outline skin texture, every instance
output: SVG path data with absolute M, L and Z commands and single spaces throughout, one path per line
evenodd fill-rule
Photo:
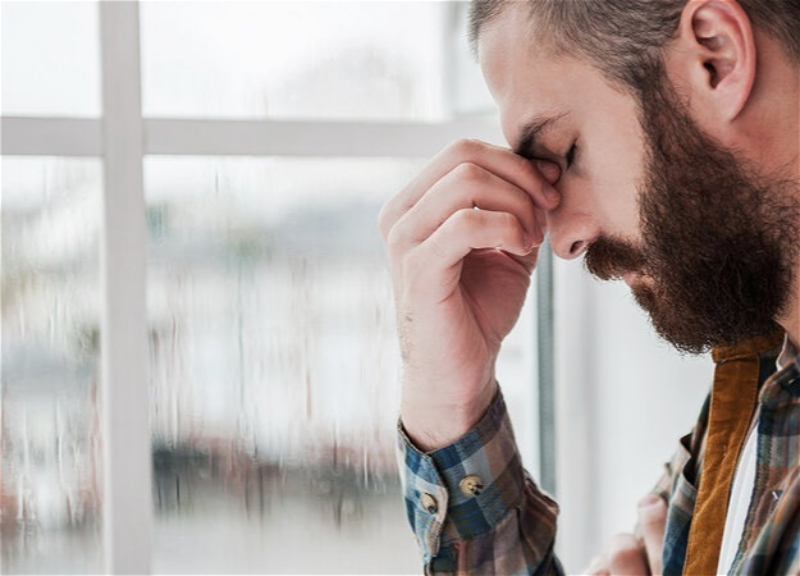
M 743 182 L 759 184 L 750 193 L 790 210 L 753 211 L 749 237 L 765 244 L 744 244 L 746 250 L 771 249 L 790 272 L 771 319 L 781 323 L 794 343 L 800 342 L 800 312 L 796 297 L 797 256 L 792 245 L 758 234 L 779 223 L 785 227 L 798 225 L 791 209 L 798 201 L 798 68 L 770 38 L 753 29 L 743 11 L 733 1 L 690 1 L 683 12 L 677 38 L 665 50 L 663 68 L 680 104 L 667 113 L 682 113 L 713 146 L 688 158 L 673 153 L 654 163 L 649 144 L 654 134 L 644 124 L 635 95 L 610 83 L 586 59 L 537 51 L 523 17 L 510 8 L 482 30 L 478 46 L 481 69 L 499 108 L 503 132 L 511 150 L 472 141 L 456 142 L 437 155 L 422 173 L 384 206 L 378 222 L 387 246 L 394 288 L 404 370 L 401 415 L 406 432 L 419 448 L 430 451 L 456 440 L 480 419 L 495 392 L 494 366 L 501 344 L 519 316 L 545 231 L 558 258 L 574 259 L 587 252 L 595 271 L 623 277 L 647 309 L 647 293 L 659 296 L 649 310 L 671 302 L 662 312 L 686 304 L 674 288 L 679 283 L 664 272 L 668 251 L 652 239 L 668 226 L 647 227 L 642 217 L 647 198 L 665 200 L 676 182 L 702 199 L 704 209 L 727 203 L 746 209 L 739 186 L 726 197 L 722 185 L 703 187 L 705 151 L 724 151 L 745 176 Z M 643 540 L 619 536 L 592 570 L 604 574 L 657 572 L 664 514 L 639 510 L 648 518 Z M 696 236 L 670 224 L 681 242 L 674 245 L 689 280 L 703 278 L 687 251 L 697 251 Z M 559 116 L 559 120 L 540 133 L 535 146 L 515 154 L 525 126 L 539 118 Z M 735 278 L 746 278 L 754 269 L 738 257 Z M 682 313 L 701 313 L 702 303 L 695 302 Z M 666 203 L 670 211 L 682 205 Z M 691 186 L 682 178 L 695 177 Z
M 788 305 L 798 241 L 794 223 L 800 222 L 796 183 L 780 178 L 761 176 L 758 170 L 698 130 L 672 88 L 665 84 L 649 87 L 642 98 L 642 124 L 647 136 L 647 156 L 646 175 L 638 193 L 641 236 L 640 245 L 601 236 L 586 249 L 586 268 L 601 279 L 630 276 L 647 278 L 648 282 L 637 282 L 631 286 L 637 302 L 648 312 L 657 333 L 678 349 L 697 354 L 719 344 L 735 345 L 739 340 L 759 335 L 766 336 L 774 332 L 774 321 Z

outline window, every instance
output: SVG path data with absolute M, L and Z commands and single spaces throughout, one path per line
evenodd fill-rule
M 399 381 L 391 290 L 375 220 L 379 207 L 445 144 L 463 136 L 503 144 L 493 105 L 466 44 L 466 2 L 2 2 L 2 365 L 0 372 L 0 564 L 10 573 L 260 572 L 419 572 L 419 557 L 404 517 L 392 453 Z M 656 340 L 624 287 L 594 284 L 574 263 L 555 263 L 543 258 L 518 325 L 505 342 L 497 368 L 526 468 L 561 504 L 558 550 L 569 572 L 579 571 L 613 533 L 632 529 L 636 501 L 651 485 L 679 436 L 689 431 L 710 377 L 706 360 L 680 360 Z
M 443 38 L 449 9 L 446 3 L 436 2 L 240 2 L 150 2 L 141 4 L 143 112 L 148 116 L 347 120 L 401 120 L 441 121 L 446 113 Z
M 3 3 L 2 10 L 2 115 L 97 117 L 101 115 L 99 58 L 98 15 L 96 2 L 35 2 L 12 1 Z
M 31 157 L 4 157 L 2 163 L 2 404 L 0 492 L 2 509 L 2 553 L 4 566 L 23 573 L 92 566 L 90 557 L 99 558 L 101 546 L 98 523 L 101 503 L 101 481 L 99 353 L 100 308 L 99 243 L 102 193 L 102 172 L 99 160 Z M 65 531 L 81 550 L 82 559 L 72 557 L 62 564 L 64 539 L 57 535 Z
M 169 2 L 28 4 L 3 2 L 3 202 L 2 562 L 9 571 L 141 572 L 258 571 L 417 572 L 420 560 L 404 514 L 394 458 L 399 363 L 390 284 L 376 223 L 378 210 L 448 141 L 468 136 L 503 142 L 464 37 L 464 5 L 456 3 Z M 535 302 L 532 296 L 497 365 L 528 467 L 537 469 Z M 453 98 L 455 86 L 480 86 L 471 99 Z M 140 467 L 124 467 L 146 449 Z M 305 554 L 310 539 L 316 554 Z

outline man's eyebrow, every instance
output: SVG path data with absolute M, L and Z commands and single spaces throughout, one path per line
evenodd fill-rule
M 514 152 L 523 157 L 530 159 L 533 157 L 533 152 L 537 145 L 537 139 L 541 137 L 544 133 L 551 129 L 561 120 L 567 115 L 567 112 L 562 112 L 551 116 L 545 117 L 541 116 L 533 119 L 525 124 L 522 129 L 520 135 L 520 139 L 514 148 Z

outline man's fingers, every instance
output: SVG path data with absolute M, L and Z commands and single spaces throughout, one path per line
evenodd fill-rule
M 498 248 L 520 256 L 528 256 L 532 251 L 532 246 L 528 243 L 523 226 L 517 217 L 507 212 L 497 212 L 485 210 L 460 209 L 449 218 L 426 240 L 406 253 L 403 264 L 403 277 L 407 285 L 448 294 L 452 293 L 453 287 L 446 282 L 458 282 L 458 275 L 443 280 L 441 273 L 456 265 L 473 250 Z
M 536 204 L 546 209 L 554 209 L 559 203 L 559 194 L 552 186 L 538 171 L 531 162 L 507 149 L 475 140 L 464 139 L 454 142 L 441 151 L 416 178 L 411 181 L 404 189 L 384 205 L 379 216 L 379 226 L 384 238 L 388 237 L 389 232 L 402 215 L 412 208 L 435 183 L 462 163 L 476 164 L 520 188 L 530 195 Z
M 619 534 L 611 538 L 608 552 L 610 573 L 613 576 L 649 576 L 649 569 L 647 563 L 647 558 L 637 538 L 632 534 Z
M 667 507 L 665 501 L 654 493 L 640 500 L 638 508 L 639 524 L 646 550 L 652 574 L 660 575 L 662 571 L 662 555 L 667 515 Z
M 639 526 L 642 533 L 641 539 L 632 534 L 618 534 L 611 539 L 608 552 L 604 558 L 607 563 L 607 573 L 613 576 L 651 575 L 656 576 L 661 574 L 662 564 L 661 559 L 665 529 L 667 507 L 663 499 L 656 495 L 649 495 L 640 501 L 638 506 Z M 589 569 L 590 574 L 603 574 L 604 565 L 593 562 Z
M 520 255 L 527 255 L 532 247 L 526 236 L 524 228 L 518 218 L 510 213 L 485 210 L 462 209 L 457 211 L 449 218 L 424 242 L 415 249 L 420 255 L 421 260 L 441 270 L 455 265 L 474 249 L 489 248 L 498 248 Z
M 453 214 L 460 209 L 477 207 L 486 210 L 508 212 L 517 216 L 523 224 L 529 238 L 536 241 L 537 245 L 543 241 L 543 233 L 537 209 L 528 195 L 518 187 L 475 164 L 463 163 L 441 179 L 407 212 L 403 215 L 390 232 L 388 244 L 401 252 L 410 247 L 424 241 Z

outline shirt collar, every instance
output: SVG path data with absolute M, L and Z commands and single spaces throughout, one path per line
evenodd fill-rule
M 789 340 L 787 335 L 784 339 L 783 347 L 776 361 L 779 370 L 772 375 L 762 387 L 759 396 L 759 401 L 763 407 L 773 410 L 786 406 L 797 405 L 800 400 L 800 355 L 797 355 L 797 347 Z
M 785 343 L 785 333 L 782 328 L 776 326 L 774 331 L 768 335 L 753 337 L 743 340 L 732 346 L 718 345 L 711 349 L 711 353 L 713 361 L 718 364 L 724 362 L 755 356 L 759 356 L 764 353 L 769 352 L 774 353 L 782 343 Z
M 779 371 L 785 368 L 795 361 L 795 359 L 798 354 L 798 349 L 792 342 L 787 334 L 784 338 L 783 346 L 779 355 L 776 361 L 777 370 Z

